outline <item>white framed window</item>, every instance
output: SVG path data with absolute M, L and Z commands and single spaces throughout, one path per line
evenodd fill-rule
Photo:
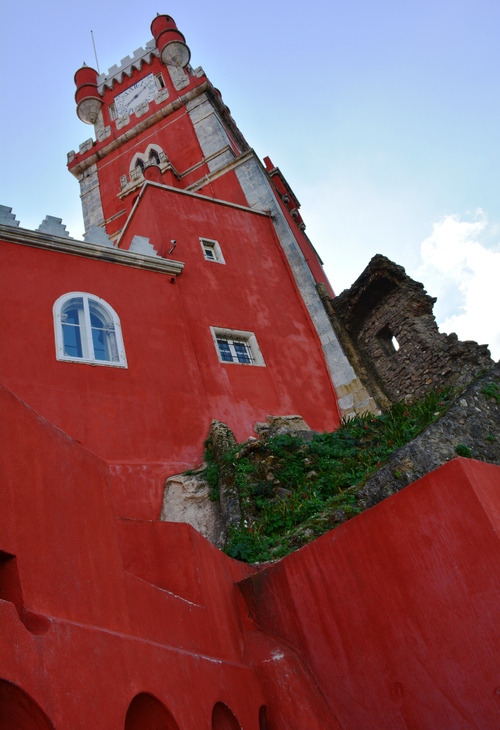
M 63 295 L 55 303 L 53 308 L 56 346 L 56 356 L 58 360 L 126 368 L 127 364 L 119 318 L 111 306 L 95 295 L 81 292 L 71 292 Z
M 164 87 L 165 89 L 165 82 L 162 73 L 159 73 L 155 75 L 156 86 L 157 86 L 158 91 L 161 91 Z
M 204 238 L 199 238 L 202 249 L 204 257 L 206 260 L 215 262 L 225 264 L 225 262 L 220 245 L 219 245 L 218 241 L 213 240 Z
M 265 366 L 265 362 L 259 347 L 254 333 L 250 332 L 223 328 L 211 327 L 211 333 L 215 346 L 219 361 L 223 363 L 230 363 L 259 366 Z
M 117 118 L 117 113 L 116 108 L 114 104 L 112 104 L 108 106 L 109 116 L 111 121 L 116 120 Z

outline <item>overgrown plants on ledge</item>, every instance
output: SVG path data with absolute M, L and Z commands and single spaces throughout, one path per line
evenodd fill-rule
M 205 476 L 211 487 L 214 500 L 219 498 L 219 476 L 222 470 L 237 490 L 241 511 L 240 523 L 230 527 L 225 551 L 232 557 L 248 562 L 261 562 L 277 559 L 304 545 L 325 532 L 359 513 L 356 494 L 368 477 L 381 467 L 393 452 L 411 440 L 445 411 L 451 397 L 450 390 L 432 392 L 420 401 L 410 405 L 398 403 L 378 417 L 371 415 L 356 418 L 342 425 L 336 432 L 305 435 L 277 434 L 264 441 L 253 440 L 235 446 L 216 459 L 209 442 L 205 455 L 207 465 Z

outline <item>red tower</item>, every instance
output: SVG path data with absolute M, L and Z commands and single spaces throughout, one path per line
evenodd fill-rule
M 68 168 L 80 183 L 86 240 L 77 243 L 50 217 L 39 229 L 35 249 L 11 247 L 11 272 L 5 294 L 9 301 L 26 285 L 26 270 L 44 271 L 37 283 L 38 302 L 31 312 L 22 307 L 23 332 L 41 348 L 38 359 L 25 359 L 22 342 L 13 336 L 15 356 L 4 367 L 5 382 L 40 413 L 111 464 L 118 510 L 123 516 L 158 517 L 165 478 L 200 463 L 211 420 L 224 421 L 240 440 L 252 435 L 254 424 L 271 416 L 298 414 L 315 430 L 334 430 L 343 415 L 368 409 L 374 404 L 362 387 L 340 347 L 317 290 L 318 282 L 328 285 L 320 261 L 306 234 L 297 199 L 279 170 L 266 158 L 264 167 L 242 135 L 217 89 L 208 81 L 201 67 L 193 69 L 185 39 L 170 16 L 158 15 L 151 25 L 154 38 L 103 75 L 85 65 L 75 73 L 77 114 L 83 122 L 94 125 L 95 135 L 68 156 Z M 19 240 L 13 225 L 9 233 Z
M 200 463 L 211 419 L 225 421 L 241 440 L 252 434 L 254 424 L 270 415 L 300 414 L 313 429 L 332 430 L 354 406 L 367 407 L 366 395 L 354 398 L 356 378 L 338 343 L 315 286 L 326 281 L 320 261 L 306 235 L 297 200 L 278 169 L 267 158 L 265 168 L 245 140 L 221 97 L 200 68 L 192 69 L 186 41 L 170 16 L 160 15 L 152 22 L 153 39 L 103 75 L 84 65 L 75 73 L 77 113 L 82 121 L 94 125 L 95 135 L 68 156 L 68 169 L 79 180 L 86 232 L 83 244 L 70 240 L 22 253 L 45 272 L 39 293 L 42 303 L 25 321 L 26 332 L 43 343 L 44 363 L 28 361 L 6 372 L 7 384 L 47 418 L 111 464 L 118 512 L 127 516 L 157 518 L 165 477 Z M 27 263 L 16 251 L 11 285 L 17 288 L 26 270 Z M 56 346 L 47 344 L 47 311 L 53 311 Z

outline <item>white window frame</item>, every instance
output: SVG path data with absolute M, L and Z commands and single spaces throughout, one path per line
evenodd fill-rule
M 216 263 L 225 264 L 226 263 L 219 243 L 218 241 L 202 237 L 199 238 L 199 239 L 205 260 Z M 213 257 L 207 255 L 207 250 L 212 251 Z
M 210 327 L 215 348 L 219 361 L 225 365 L 242 365 L 264 367 L 266 366 L 263 356 L 254 333 L 253 332 L 224 328 L 214 327 Z M 245 363 L 238 361 L 236 352 L 231 346 L 233 342 L 242 342 L 247 346 L 250 352 L 253 362 Z M 223 360 L 218 343 L 218 339 L 228 340 L 230 351 L 233 357 L 232 361 Z
M 54 304 L 53 309 L 56 351 L 56 359 L 60 361 L 73 362 L 110 367 L 128 368 L 119 317 L 112 307 L 106 301 L 95 295 L 84 292 L 77 291 L 66 293 L 58 298 Z M 110 331 L 113 335 L 112 354 L 112 360 L 102 360 L 95 357 L 89 306 L 90 301 L 95 302 L 101 311 L 104 311 L 108 319 Z M 63 323 L 63 310 L 66 303 L 73 298 L 81 298 L 83 303 L 83 312 L 79 310 L 79 324 L 82 352 L 82 357 L 66 354 L 64 346 Z

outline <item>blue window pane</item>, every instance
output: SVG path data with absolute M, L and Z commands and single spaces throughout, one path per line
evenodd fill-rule
M 233 346 L 236 352 L 239 363 L 248 364 L 252 363 L 250 358 L 247 345 L 244 343 L 233 342 Z
M 222 361 L 233 362 L 233 357 L 230 350 L 228 342 L 223 340 L 218 339 L 217 342 Z
M 64 352 L 67 355 L 72 357 L 83 358 L 80 329 L 79 326 L 72 324 L 63 324 L 62 328 L 63 332 Z
M 105 323 L 104 323 L 103 319 L 93 312 L 89 307 L 90 311 L 90 315 L 91 325 L 93 327 L 99 328 L 103 328 Z M 92 303 L 91 301 L 90 306 Z
M 73 308 L 67 309 L 66 308 L 64 312 L 66 321 L 68 324 L 79 325 L 79 310 L 78 306 Z
M 107 333 L 100 329 L 92 328 L 92 336 L 94 352 L 94 359 L 102 361 L 110 361 L 110 358 L 107 345 L 108 345 Z

